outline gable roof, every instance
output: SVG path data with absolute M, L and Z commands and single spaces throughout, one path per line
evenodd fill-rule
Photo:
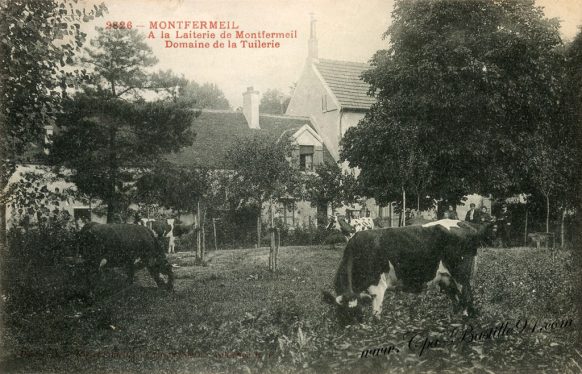
M 246 137 L 259 133 L 277 138 L 286 132 L 294 132 L 307 124 L 312 127 L 310 120 L 305 117 L 260 114 L 259 121 L 261 129 L 250 129 L 242 112 L 223 110 L 202 110 L 201 114 L 194 120 L 191 126 L 192 131 L 196 134 L 192 145 L 184 148 L 177 153 L 170 154 L 165 158 L 169 161 L 178 165 L 220 169 L 226 169 L 230 167 L 226 159 L 228 149 L 235 143 Z M 324 160 L 333 162 L 333 158 L 324 145 Z
M 369 64 L 361 63 L 324 59 L 320 59 L 313 64 L 326 83 L 338 100 L 342 107 L 351 109 L 364 110 L 368 110 L 375 101 L 374 97 L 368 96 L 369 84 L 360 79 L 361 73 L 370 68 Z

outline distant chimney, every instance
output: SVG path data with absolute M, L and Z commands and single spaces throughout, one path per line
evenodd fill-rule
M 310 26 L 310 37 L 308 43 L 308 59 L 312 61 L 314 61 L 318 59 L 318 43 L 316 33 L 316 20 L 313 13 L 310 14 L 311 17 Z
M 256 129 L 260 129 L 259 118 L 259 91 L 256 91 L 252 86 L 247 88 L 247 91 L 243 93 L 243 113 L 247 121 L 249 128 Z

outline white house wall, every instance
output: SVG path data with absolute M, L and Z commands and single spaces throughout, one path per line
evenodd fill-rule
M 329 93 L 323 83 L 317 75 L 312 64 L 308 63 L 304 69 L 299 80 L 286 112 L 287 115 L 304 116 L 312 118 L 317 131 L 331 154 L 337 160 L 339 157 L 339 145 L 340 135 L 338 126 L 339 124 L 339 111 L 333 97 Z M 328 108 L 327 112 L 322 110 L 322 97 L 324 94 L 327 98 Z

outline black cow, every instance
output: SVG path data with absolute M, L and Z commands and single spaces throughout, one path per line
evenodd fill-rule
M 340 319 L 346 322 L 362 320 L 363 304 L 372 303 L 374 317 L 380 318 L 385 290 L 400 286 L 403 291 L 416 293 L 422 291 L 428 281 L 438 284 L 454 302 L 456 311 L 462 310 L 465 315 L 474 315 L 477 311 L 473 308 L 470 281 L 474 260 L 478 246 L 489 239 L 490 225 L 471 224 L 467 222 L 447 219 L 428 223 L 418 226 L 370 230 L 358 232 L 348 243 L 335 278 L 335 296 L 328 292 L 324 292 L 324 301 L 336 305 Z
M 169 290 L 173 290 L 173 275 L 172 268 L 165 256 L 164 250 L 152 231 L 146 227 L 140 225 L 124 224 L 107 224 L 89 223 L 83 227 L 80 233 L 80 252 L 86 263 L 91 281 L 94 281 L 103 266 L 116 267 L 122 267 L 126 269 L 129 282 L 133 282 L 134 274 L 136 270 L 146 267 L 154 280 L 159 287 L 165 287 Z M 160 274 L 167 276 L 167 284 L 160 278 Z

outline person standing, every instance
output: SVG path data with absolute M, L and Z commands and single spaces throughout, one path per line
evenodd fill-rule
M 474 203 L 471 203 L 470 206 L 470 210 L 466 213 L 465 220 L 466 221 L 474 223 L 478 223 L 479 219 L 479 214 Z
M 451 204 L 448 207 L 448 210 L 444 212 L 443 217 L 443 219 L 447 219 L 458 220 L 458 216 L 456 211 Z
M 492 221 L 492 218 L 488 211 L 487 207 L 483 206 L 481 209 L 481 211 L 478 218 L 478 223 L 485 224 L 483 223 L 488 223 Z

